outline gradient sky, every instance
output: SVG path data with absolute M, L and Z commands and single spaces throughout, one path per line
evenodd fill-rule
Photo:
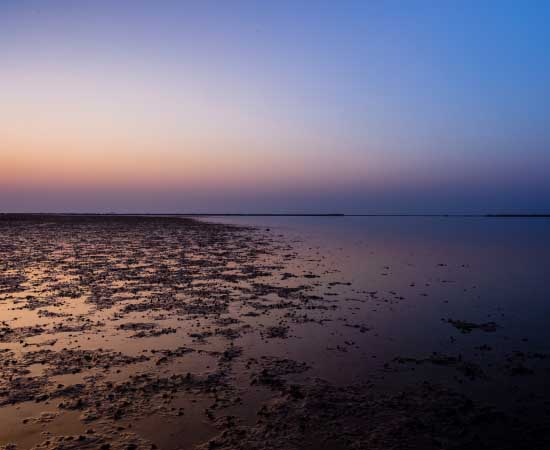
M 0 0 L 0 211 L 147 212 L 343 212 L 347 213 L 522 212 L 550 212 L 550 2 L 528 1 L 275 1 L 50 1 Z

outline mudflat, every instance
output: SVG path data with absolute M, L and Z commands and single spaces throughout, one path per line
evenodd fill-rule
M 364 449 L 550 449 L 550 394 L 543 384 L 550 373 L 550 355 L 543 349 L 494 351 L 487 337 L 507 332 L 495 317 L 479 323 L 441 313 L 435 325 L 449 334 L 451 344 L 442 351 L 394 351 L 375 315 L 406 309 L 407 293 L 396 288 L 369 290 L 357 285 L 348 272 L 321 251 L 268 227 L 206 222 L 178 217 L 25 215 L 0 215 L 0 447 L 7 449 Z M 465 288 L 459 282 L 442 277 L 435 281 L 458 292 Z M 447 351 L 463 338 L 472 352 Z M 487 385 L 508 398 L 482 395 Z M 377 276 L 386 280 L 392 269 L 384 265 Z M 403 327 L 427 328 L 430 324 L 406 322 Z M 417 298 L 423 299 L 429 289 L 424 282 Z M 436 270 L 447 270 L 443 261 Z

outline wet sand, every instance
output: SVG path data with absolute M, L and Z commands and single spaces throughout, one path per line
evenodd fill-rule
M 550 394 L 545 386 L 550 370 L 549 342 L 534 346 L 510 333 L 506 319 L 496 314 L 474 322 L 440 300 L 435 314 L 417 322 L 411 312 L 411 291 L 416 306 L 435 297 L 430 283 L 461 296 L 468 287 L 468 260 L 449 271 L 448 262 L 430 263 L 438 278 L 422 279 L 422 270 L 403 283 L 392 280 L 393 266 L 379 265 L 371 290 L 352 278 L 344 260 L 331 257 L 321 248 L 268 227 L 223 224 L 175 217 L 0 215 L 0 447 L 23 449 L 273 449 L 478 449 L 550 448 Z M 446 345 L 430 349 L 406 339 L 409 330 L 430 332 L 432 327 L 445 335 Z M 393 338 L 396 326 L 402 339 Z

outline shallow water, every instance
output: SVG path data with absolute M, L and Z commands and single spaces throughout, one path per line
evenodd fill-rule
M 371 330 L 367 333 L 346 333 L 340 329 L 334 336 L 325 329 L 320 336 L 308 335 L 316 345 L 331 339 L 332 345 L 340 345 L 350 353 L 336 363 L 322 356 L 322 375 L 345 383 L 368 376 L 371 368 L 399 356 L 422 358 L 433 352 L 456 354 L 487 364 L 518 351 L 550 353 L 550 328 L 547 321 L 550 316 L 550 219 L 460 217 L 224 217 L 206 220 L 263 227 L 290 240 L 302 256 L 298 260 L 317 258 L 319 269 L 334 272 L 321 278 L 320 282 L 336 279 L 351 282 L 351 287 L 339 287 L 338 301 L 344 308 L 335 315 L 354 324 L 363 324 Z M 473 331 L 463 334 L 445 320 L 449 319 L 478 323 L 496 322 L 496 332 Z M 496 399 L 502 387 L 508 387 L 510 380 L 504 377 L 501 383 L 482 383 L 482 391 L 497 390 Z M 304 348 L 293 346 L 292 353 L 301 352 L 302 358 L 317 351 L 304 344 Z M 366 292 L 375 292 L 378 298 L 362 303 Z M 491 346 L 491 351 L 483 352 L 476 348 L 482 345 Z M 355 346 L 347 346 L 342 343 L 353 337 Z
M 208 218 L 203 225 L 177 218 L 30 218 L 0 222 L 0 244 L 5 256 L 0 267 L 0 316 L 4 329 L 0 342 L 3 376 L 0 392 L 0 445 L 15 442 L 19 448 L 70 448 L 67 443 L 94 448 L 107 444 L 114 448 L 150 448 L 151 443 L 166 449 L 192 448 L 237 428 L 249 435 L 267 433 L 258 420 L 263 410 L 282 403 L 294 414 L 302 397 L 309 399 L 322 378 L 339 397 L 350 386 L 362 385 L 360 392 L 390 395 L 426 380 L 512 414 L 547 418 L 550 394 L 544 384 L 550 374 L 550 330 L 547 324 L 550 303 L 546 286 L 550 273 L 550 219 L 501 218 L 337 217 L 270 217 Z M 300 429 L 292 435 L 297 448 L 338 448 L 344 444 L 327 439 L 323 445 Z M 264 425 L 290 426 L 276 415 Z M 391 439 L 394 431 L 382 428 L 373 433 Z M 213 447 L 236 448 L 224 437 Z M 240 448 L 259 448 L 239 437 Z

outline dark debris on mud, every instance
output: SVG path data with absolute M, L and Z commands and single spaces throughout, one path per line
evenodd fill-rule
M 376 391 L 370 383 L 341 386 L 311 376 L 313 364 L 279 356 L 251 356 L 244 342 L 253 335 L 264 345 L 282 346 L 301 327 L 338 323 L 348 332 L 368 335 L 372 328 L 363 323 L 334 316 L 342 305 L 336 299 L 339 288 L 349 289 L 351 282 L 332 280 L 324 285 L 316 272 L 289 268 L 298 256 L 291 244 L 275 239 L 271 232 L 254 228 L 201 222 L 182 218 L 148 217 L 0 215 L 0 307 L 15 318 L 0 322 L 0 408 L 16 408 L 35 403 L 37 415 L 23 423 L 46 426 L 73 412 L 88 431 L 81 434 L 43 432 L 34 449 L 53 450 L 71 449 L 134 450 L 154 449 L 158 446 L 131 424 L 155 415 L 160 426 L 185 415 L 188 406 L 202 400 L 207 406 L 196 423 L 207 422 L 218 430 L 195 444 L 198 449 L 244 450 L 263 449 L 484 449 L 549 448 L 546 416 L 535 425 L 473 402 L 466 396 L 432 383 L 424 383 L 395 392 Z M 470 379 L 487 379 L 483 368 L 458 356 L 434 354 L 424 358 L 398 358 L 392 363 L 451 367 Z M 530 375 L 546 354 L 518 352 L 508 355 L 503 368 L 511 375 Z M 405 298 L 396 292 L 356 291 L 351 301 L 393 306 Z M 253 412 L 255 423 L 226 412 L 247 410 L 243 398 L 252 389 L 269 397 Z M 479 324 L 449 319 L 449 323 L 464 334 L 476 330 L 493 332 L 499 327 L 493 322 Z M 19 316 L 34 317 L 34 325 L 18 323 Z M 121 342 L 130 342 L 121 352 L 109 347 Z M 347 339 L 338 349 L 356 348 Z M 15 450 L 16 444 L 6 443 L 0 449 Z
M 259 412 L 256 425 L 244 426 L 229 420 L 221 421 L 223 430 L 221 434 L 200 448 L 204 450 L 216 449 L 225 450 L 265 450 L 269 448 L 299 449 L 423 449 L 427 450 L 454 449 L 493 449 L 514 450 L 520 448 L 544 449 L 550 445 L 550 440 L 546 428 L 550 423 L 534 426 L 527 422 L 512 418 L 491 408 L 478 406 L 466 397 L 436 385 L 425 383 L 394 395 L 372 393 L 368 386 L 358 385 L 340 388 L 318 380 L 288 393 L 264 406 Z

